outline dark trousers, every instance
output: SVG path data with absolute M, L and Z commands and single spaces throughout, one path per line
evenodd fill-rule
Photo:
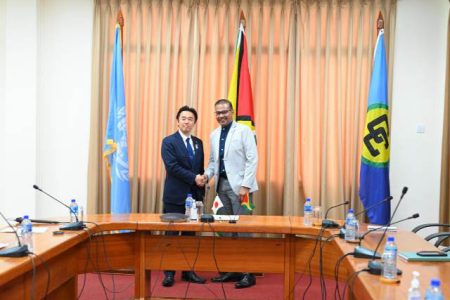
M 164 203 L 163 209 L 163 213 L 179 213 L 184 214 L 185 212 L 185 206 L 183 205 L 179 205 L 168 203 Z M 194 236 L 196 232 L 186 231 L 181 232 L 177 231 L 166 231 L 165 235 L 170 236 L 177 236 L 181 234 L 183 236 Z M 163 272 L 167 275 L 168 274 L 175 274 L 175 271 L 171 270 L 166 270 Z

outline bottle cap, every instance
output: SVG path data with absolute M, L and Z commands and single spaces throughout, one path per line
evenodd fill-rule
M 29 216 L 28 215 L 24 215 L 24 218 L 22 219 L 29 219 Z
M 310 203 L 311 199 L 312 198 L 307 197 L 306 199 L 307 203 L 309 201 Z
M 434 287 L 440 287 L 440 280 L 438 279 L 431 279 L 431 286 Z
M 350 213 L 354 213 L 354 211 L 351 207 L 348 212 Z
M 187 193 L 187 197 L 192 197 L 192 194 L 189 193 L 188 195 Z
M 77 201 L 75 199 L 71 199 L 72 204 L 73 203 Z
M 389 236 L 387 239 L 388 242 L 394 242 L 395 240 L 396 239 L 392 236 Z

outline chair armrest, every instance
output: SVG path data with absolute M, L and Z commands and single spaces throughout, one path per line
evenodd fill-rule
M 446 252 L 450 252 L 450 246 L 448 247 L 447 247 L 440 249 L 442 251 L 448 253 Z
M 435 244 L 436 248 L 437 247 L 445 240 L 450 237 L 450 232 L 441 232 L 437 233 L 434 233 L 424 238 L 426 241 L 430 241 L 432 239 L 436 238 L 438 239 Z
M 450 224 L 440 223 L 427 223 L 425 224 L 419 225 L 412 229 L 412 232 L 416 233 L 420 230 L 429 227 L 443 227 L 450 228 Z

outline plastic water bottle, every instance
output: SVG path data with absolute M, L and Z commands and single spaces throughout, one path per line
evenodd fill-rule
M 393 236 L 389 236 L 385 245 L 385 247 L 384 252 L 382 256 L 383 260 L 383 277 L 387 279 L 396 279 L 397 277 L 397 266 L 396 268 L 397 260 L 397 246 L 395 242 L 395 238 Z
M 432 279 L 430 283 L 430 287 L 426 290 L 425 300 L 444 300 L 444 297 L 440 286 L 441 284 L 440 280 L 438 279 Z
M 78 214 L 78 205 L 75 199 L 72 199 L 70 204 L 70 208 L 73 213 L 70 213 L 70 218 L 71 222 L 76 222 L 77 218 L 76 217 Z
M 21 223 L 21 228 L 22 244 L 28 246 L 28 251 L 33 251 L 33 247 L 32 230 L 32 223 L 30 220 L 28 215 L 25 215 Z
M 345 228 L 345 240 L 348 241 L 354 241 L 356 238 L 356 232 L 357 228 L 356 225 L 356 221 L 353 209 L 349 209 L 348 213 L 346 217 Z
M 415 271 L 412 272 L 413 277 L 410 287 L 408 291 L 408 300 L 421 300 L 420 284 L 419 277 L 420 276 L 419 272 Z
M 197 221 L 198 219 L 198 214 L 196 204 L 196 202 L 193 198 L 192 201 L 190 209 L 190 217 L 191 221 Z
M 188 220 L 190 220 L 191 214 L 191 210 L 192 204 L 194 201 L 192 197 L 192 194 L 188 194 L 186 199 L 185 202 L 185 215 L 186 215 Z
M 304 225 L 307 226 L 312 226 L 312 219 L 313 209 L 311 203 L 311 199 L 307 197 L 304 206 Z

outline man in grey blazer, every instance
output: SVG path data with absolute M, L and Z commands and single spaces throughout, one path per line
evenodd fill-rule
M 215 102 L 215 111 L 216 119 L 220 126 L 213 131 L 210 136 L 210 155 L 208 167 L 205 173 L 205 181 L 214 177 L 215 183 L 216 191 L 224 206 L 223 210 L 224 214 L 233 215 L 240 215 L 249 214 L 251 213 L 240 205 L 245 196 L 258 190 L 256 176 L 258 157 L 255 138 L 253 132 L 246 126 L 233 121 L 233 110 L 232 103 L 226 99 L 221 99 Z M 256 284 L 256 280 L 254 275 L 249 273 L 222 273 L 221 275 L 212 279 L 213 282 L 239 281 L 235 285 L 236 288 L 246 288 Z

